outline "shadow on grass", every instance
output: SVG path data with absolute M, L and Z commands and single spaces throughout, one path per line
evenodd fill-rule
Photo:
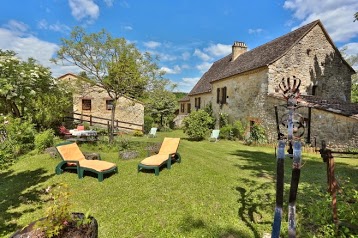
M 251 181 L 247 179 L 243 179 L 243 183 L 248 187 L 236 187 L 236 189 L 239 193 L 238 203 L 239 203 L 238 215 L 241 221 L 243 221 L 248 228 L 253 232 L 253 237 L 258 238 L 263 236 L 258 230 L 265 230 L 265 228 L 259 229 L 260 226 L 265 225 L 266 228 L 272 225 L 271 218 L 264 214 L 271 214 L 272 206 L 272 201 L 274 197 L 272 190 L 272 184 L 269 182 L 259 184 L 255 181 Z
M 239 202 L 238 216 L 254 234 L 254 237 L 261 237 L 258 231 L 263 229 L 257 229 L 260 224 L 267 224 L 266 229 L 271 222 L 273 218 L 275 198 L 276 164 L 276 159 L 274 153 L 267 153 L 258 151 L 237 150 L 230 154 L 238 156 L 238 161 L 234 166 L 238 167 L 242 170 L 248 170 L 250 175 L 252 176 L 252 180 L 244 178 L 240 178 L 240 186 L 235 188 L 239 193 L 238 204 Z M 331 217 L 330 199 L 326 201 L 316 193 L 309 192 L 312 191 L 326 191 L 327 185 L 326 168 L 326 164 L 322 162 L 321 158 L 316 159 L 311 158 L 309 159 L 303 154 L 300 181 L 300 187 L 297 198 L 297 211 L 303 217 L 308 217 L 309 214 L 305 214 L 310 206 L 318 199 L 325 204 L 328 216 Z M 345 163 L 338 158 L 335 161 L 335 174 L 339 177 L 350 178 L 351 184 L 358 184 L 358 179 L 356 167 Z M 290 158 L 285 158 L 285 185 L 284 200 L 287 204 L 292 170 L 291 171 L 292 161 Z M 314 223 L 320 224 L 319 221 L 315 221 L 306 219 L 302 219 L 301 224 L 298 228 L 298 232 L 302 234 L 308 234 L 303 229 L 308 224 L 312 227 Z M 257 221 L 257 217 L 259 218 L 265 211 L 273 216 L 267 218 L 260 222 Z M 257 179 L 264 178 L 271 180 L 268 183 Z M 340 205 L 338 200 L 338 207 Z
M 240 168 L 240 169 L 247 170 L 251 171 L 252 175 L 258 177 L 262 177 L 273 180 L 274 178 L 276 167 L 276 160 L 274 156 L 274 151 L 272 154 L 259 151 L 236 150 L 235 152 L 230 155 L 232 155 L 239 156 L 241 161 L 245 161 L 248 163 L 242 164 L 238 163 L 234 165 Z
M 201 237 L 210 237 L 231 238 L 250 238 L 253 237 L 249 234 L 242 232 L 241 232 L 234 228 L 230 227 L 225 227 L 225 228 L 217 226 L 214 226 L 206 224 L 204 220 L 200 219 L 194 217 L 189 215 L 190 216 L 185 217 L 180 223 L 180 229 L 183 234 L 188 234 L 188 238 L 190 235 L 197 234 L 201 234 Z M 210 233 L 211 234 L 206 234 L 207 236 L 203 235 L 203 233 L 208 232 L 209 229 Z M 204 232 L 200 232 L 201 229 Z
M 49 179 L 53 175 L 44 175 L 48 172 L 43 169 L 38 169 L 31 171 L 25 171 L 17 173 L 13 170 L 11 170 L 0 173 L 0 215 L 1 213 L 0 222 L 0 235 L 4 235 L 15 231 L 20 228 L 17 221 L 24 213 L 30 213 L 41 207 L 41 196 L 44 192 L 39 184 Z M 13 211 L 23 206 L 32 207 L 19 211 Z

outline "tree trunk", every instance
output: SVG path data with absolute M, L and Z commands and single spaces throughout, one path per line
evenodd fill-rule
M 114 139 L 114 122 L 115 118 L 116 106 L 116 99 L 113 99 L 113 104 L 111 112 L 111 123 L 109 135 L 109 143 L 113 143 Z

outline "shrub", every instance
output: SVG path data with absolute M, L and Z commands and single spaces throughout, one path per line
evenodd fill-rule
M 133 136 L 138 137 L 142 137 L 143 136 L 143 132 L 139 130 L 135 130 L 133 134 Z
M 210 126 L 207 128 L 212 129 L 214 129 L 215 128 L 216 120 L 214 116 L 213 115 L 212 103 L 210 102 L 205 106 L 204 111 L 206 111 L 212 118 L 212 123 L 211 123 L 207 126 Z
M 234 127 L 231 125 L 226 125 L 220 128 L 220 138 L 222 138 L 230 140 L 235 140 L 235 137 L 233 131 Z
M 189 136 L 190 139 L 195 140 L 202 140 L 205 136 L 207 133 L 209 129 L 209 125 L 213 124 L 213 119 L 206 111 L 202 110 L 198 110 L 198 111 L 193 112 L 187 117 L 183 120 L 184 124 L 184 129 L 185 133 Z
M 20 151 L 18 153 L 23 154 L 33 149 L 34 147 L 34 139 L 36 132 L 34 125 L 30 122 L 26 120 L 23 120 L 19 118 L 13 119 L 14 118 L 9 118 L 8 123 L 4 124 L 4 128 L 7 132 L 7 135 L 9 140 L 13 141 L 14 145 L 16 145 L 20 146 Z
M 49 147 L 53 146 L 54 140 L 54 132 L 51 128 L 40 133 L 35 136 L 35 148 L 40 152 L 44 150 Z
M 144 120 L 144 133 L 147 134 L 148 134 L 150 130 L 153 126 L 154 120 L 151 116 L 147 115 L 145 115 Z
M 251 144 L 263 144 L 267 143 L 267 139 L 266 137 L 265 130 L 261 125 L 255 124 L 251 127 L 249 138 L 245 138 L 245 143 L 250 145 Z
M 219 119 L 219 127 L 221 128 L 227 125 L 228 125 L 228 114 L 226 113 L 220 113 L 219 116 L 220 116 Z
M 244 137 L 245 130 L 245 126 L 244 123 L 243 123 L 239 120 L 238 120 L 234 122 L 232 130 L 233 130 L 233 135 L 234 137 L 240 139 L 241 141 Z
M 0 130 L 7 134 L 1 137 L 0 150 L 0 168 L 5 168 L 11 164 L 19 155 L 26 153 L 34 148 L 34 136 L 36 132 L 33 124 L 26 120 L 22 120 L 19 118 L 16 119 L 9 117 L 0 116 Z

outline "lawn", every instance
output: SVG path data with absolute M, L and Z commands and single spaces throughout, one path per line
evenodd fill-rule
M 271 225 L 273 217 L 275 201 L 275 171 L 276 161 L 273 148 L 246 146 L 242 142 L 222 140 L 215 143 L 207 140 L 199 142 L 189 141 L 181 130 L 172 132 L 157 132 L 156 138 L 132 137 L 128 139 L 140 142 L 161 142 L 165 136 L 182 138 L 178 151 L 182 158 L 182 162 L 174 164 L 170 170 L 163 168 L 158 176 L 154 176 L 154 172 L 137 172 L 137 165 L 144 157 L 143 152 L 138 158 L 126 160 L 120 159 L 116 149 L 111 152 L 102 151 L 94 146 L 80 145 L 83 151 L 99 152 L 103 160 L 117 163 L 120 172 L 105 178 L 103 182 L 98 182 L 96 177 L 86 176 L 82 179 L 78 179 L 76 174 L 69 172 L 59 175 L 55 175 L 55 167 L 60 162 L 60 158 L 52 158 L 47 154 L 24 156 L 7 170 L 0 172 L 0 237 L 8 237 L 16 230 L 39 218 L 43 217 L 46 206 L 44 199 L 45 189 L 54 184 L 66 183 L 70 191 L 71 210 L 75 212 L 90 212 L 99 222 L 99 238 L 136 237 L 247 237 L 262 237 L 264 233 L 271 233 Z M 315 199 L 313 189 L 326 189 L 325 165 L 318 154 L 304 154 L 304 165 L 302 169 L 297 205 L 298 223 L 298 233 L 303 236 L 310 231 L 299 225 L 302 219 L 301 210 L 315 205 L 310 201 Z M 336 175 L 343 177 L 350 177 L 352 183 L 357 184 L 358 180 L 357 172 L 358 160 L 350 158 L 336 159 Z M 290 180 L 291 161 L 286 159 L 285 168 L 285 200 L 287 203 Z M 283 222 L 282 229 L 283 235 L 287 230 L 287 222 Z M 287 220 L 287 214 L 284 214 L 283 220 Z M 284 211 L 288 207 L 285 203 Z

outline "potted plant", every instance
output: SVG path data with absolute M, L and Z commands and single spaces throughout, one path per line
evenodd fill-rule
M 60 185 L 47 189 L 50 195 L 49 205 L 45 213 L 45 217 L 31 223 L 27 226 L 13 234 L 11 238 L 26 238 L 30 237 L 45 238 L 68 238 L 72 237 L 83 238 L 98 238 L 98 224 L 95 218 L 89 215 L 89 212 L 85 213 L 87 214 L 69 211 L 69 196 L 68 189 L 66 184 L 60 184 Z

